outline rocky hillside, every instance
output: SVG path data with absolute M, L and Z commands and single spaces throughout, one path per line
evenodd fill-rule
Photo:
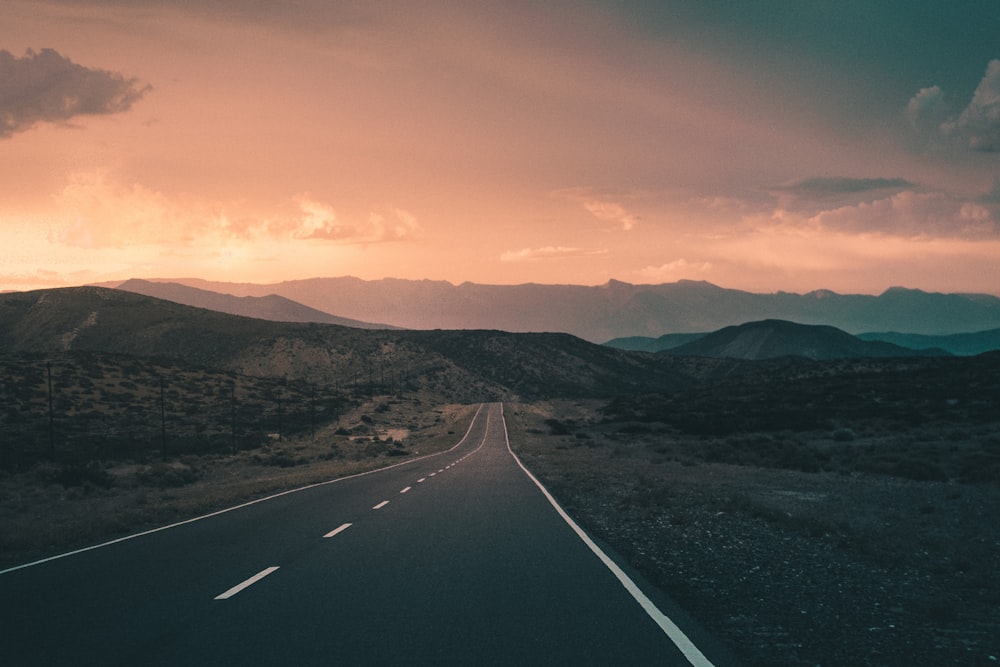
M 271 377 L 329 386 L 409 386 L 460 401 L 551 395 L 578 396 L 608 395 L 631 389 L 653 390 L 688 383 L 691 364 L 609 349 L 563 334 L 514 334 L 496 331 L 410 331 L 364 330 L 327 324 L 276 322 L 224 314 L 117 290 L 95 287 L 81 287 L 0 295 L 0 354 L 56 354 L 77 351 L 111 353 L 197 365 L 258 377 Z

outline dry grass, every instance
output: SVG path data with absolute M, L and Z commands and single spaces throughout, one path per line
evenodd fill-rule
M 202 514 L 274 493 L 390 465 L 410 457 L 444 450 L 458 442 L 472 416 L 475 406 L 433 403 L 429 397 L 378 397 L 341 416 L 340 421 L 319 429 L 315 435 L 275 441 L 268 446 L 231 454 L 187 455 L 164 462 L 143 463 L 119 462 L 84 465 L 38 464 L 23 472 L 0 474 L 0 568 L 10 566 Z

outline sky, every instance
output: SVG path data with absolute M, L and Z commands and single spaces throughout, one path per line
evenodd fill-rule
M 185 278 L 262 283 L 332 275 L 505 284 L 667 283 L 687 278 L 755 292 L 830 290 L 875 295 L 894 285 L 930 291 L 1000 293 L 1000 7 L 995 1 L 843 0 L 730 1 L 722 0 L 370 1 L 288 0 L 5 0 L 0 31 L 0 290 L 22 290 L 141 278 Z

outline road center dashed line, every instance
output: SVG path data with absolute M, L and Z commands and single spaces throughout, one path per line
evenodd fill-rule
M 417 483 L 421 483 L 425 481 L 426 478 L 421 478 L 417 480 Z
M 214 598 L 216 600 L 224 600 L 230 598 L 279 569 L 277 565 L 265 569 L 246 580 Z
M 382 508 L 389 504 L 390 500 L 385 500 L 372 507 L 373 510 L 377 510 Z
M 399 494 L 404 494 L 411 490 L 412 487 L 408 486 L 400 490 Z
M 330 538 L 342 532 L 348 528 L 353 524 L 351 523 L 345 523 L 333 530 L 323 536 L 325 538 Z

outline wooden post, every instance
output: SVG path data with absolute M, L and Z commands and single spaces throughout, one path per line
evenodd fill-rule
M 51 362 L 46 362 L 48 389 L 48 424 L 49 454 L 50 460 L 55 461 L 54 426 L 53 401 L 52 375 L 51 366 Z
M 166 434 L 165 421 L 165 397 L 164 382 L 162 377 L 159 378 L 160 394 L 161 429 L 161 449 L 162 459 L 165 463 L 167 459 Z

